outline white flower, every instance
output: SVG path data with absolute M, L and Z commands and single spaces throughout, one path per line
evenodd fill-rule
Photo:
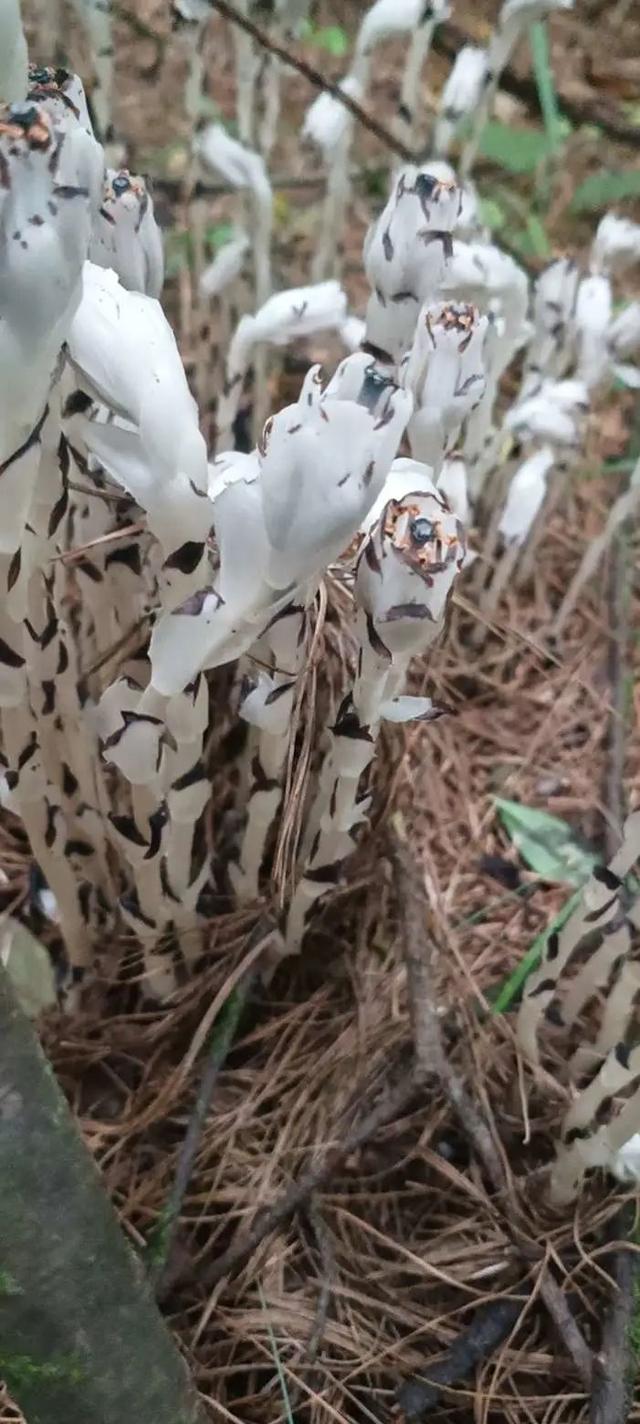
M 616 1152 L 612 1156 L 608 1164 L 610 1172 L 620 1181 L 624 1183 L 633 1182 L 640 1182 L 640 1133 L 636 1133 Z
M 608 275 L 622 272 L 640 260 L 640 225 L 627 218 L 609 212 L 601 221 L 597 229 L 592 249 L 592 271 Z
M 316 144 L 321 150 L 326 161 L 330 160 L 346 134 L 352 127 L 354 120 L 350 110 L 333 95 L 327 92 L 321 92 L 307 110 L 302 129 L 302 138 Z M 341 82 L 340 87 L 347 96 L 360 103 L 364 97 L 365 87 L 358 74 L 349 74 Z
M 578 348 L 577 373 L 589 389 L 599 384 L 607 374 L 610 358 L 607 343 L 607 335 L 611 320 L 612 300 L 611 285 L 608 277 L 596 274 L 585 278 L 579 284 L 574 318 Z
M 83 387 L 118 416 L 118 422 L 109 424 L 76 416 L 83 439 L 111 476 L 124 485 L 149 516 L 149 526 L 169 553 L 186 541 L 206 539 L 211 521 L 211 508 L 207 497 L 208 477 L 206 447 L 198 426 L 197 409 L 186 380 L 173 333 L 157 300 L 125 290 L 114 272 L 85 263 L 83 296 L 69 335 L 69 354 Z
M 271 189 L 264 160 L 259 154 L 233 138 L 221 124 L 210 124 L 195 136 L 193 147 L 194 152 L 201 162 L 214 171 L 233 187 L 238 189 L 249 188 L 261 191 L 271 200 Z
M 208 298 L 213 298 L 218 296 L 241 275 L 246 254 L 250 247 L 249 235 L 243 229 L 236 229 L 228 242 L 222 246 L 211 263 L 201 275 L 199 286 L 200 294 Z
M 581 380 L 567 380 L 562 382 L 544 381 L 537 391 L 521 401 L 508 412 L 505 418 L 505 428 L 511 431 L 522 441 L 536 438 L 562 445 L 577 445 L 581 437 L 583 420 L 590 406 L 587 386 Z
M 481 399 L 485 388 L 485 375 L 482 355 L 488 320 L 470 305 L 450 303 L 439 307 L 425 307 L 420 315 L 413 344 L 404 372 L 404 384 L 414 397 L 415 410 L 409 425 L 409 436 L 413 456 L 439 470 L 444 454 L 455 443 L 464 420 Z
M 28 63 L 27 48 L 22 26 L 19 0 L 1 0 L 0 7 L 0 103 L 11 103 L 25 99 L 28 85 Z
M 425 0 L 375 0 L 365 15 L 361 23 L 356 40 L 356 55 L 368 54 L 382 41 L 394 35 L 414 30 L 425 18 Z
M 420 307 L 433 298 L 442 279 L 452 246 L 451 233 L 459 217 L 461 200 L 459 188 L 453 182 L 434 178 L 427 168 L 407 167 L 400 172 L 384 211 L 367 235 L 364 251 L 366 273 L 373 290 L 367 312 L 367 341 L 393 359 L 398 361 L 411 343 Z
M 80 126 L 93 136 L 93 132 L 84 87 L 78 75 L 58 66 L 29 65 L 29 88 L 27 97 L 49 113 L 57 127 L 62 129 Z
M 201 668 L 216 666 L 241 654 L 255 641 L 276 611 L 301 591 L 311 590 L 323 570 L 347 547 L 381 488 L 400 441 L 411 406 L 410 397 L 389 382 L 373 413 L 368 407 L 321 391 L 316 367 L 308 373 L 298 402 L 268 419 L 258 451 L 246 456 L 233 452 L 219 457 L 213 464 L 210 483 L 221 566 L 214 585 L 157 623 L 151 641 L 152 679 L 155 688 L 167 696 L 181 690 Z
M 555 374 L 557 365 L 561 364 L 571 337 L 580 274 L 578 266 L 571 258 L 561 258 L 549 265 L 536 280 L 534 291 L 533 310 L 533 330 L 527 353 L 527 373 Z
M 465 462 L 459 458 L 451 457 L 444 460 L 437 484 L 438 492 L 444 495 L 452 511 L 464 526 L 469 523 L 469 504 L 467 472 Z
M 495 29 L 489 43 L 489 56 L 491 72 L 497 76 L 501 73 L 521 35 L 535 22 L 544 17 L 553 11 L 573 8 L 574 0 L 504 0 Z
M 424 476 L 417 492 L 406 492 L 401 501 L 387 503 L 364 545 L 358 560 L 354 589 L 356 604 L 368 616 L 371 643 L 374 650 L 378 639 L 388 655 L 406 657 L 415 649 L 428 646 L 439 634 L 452 584 L 464 557 L 464 541 L 459 523 L 433 485 L 427 490 Z
M 122 286 L 128 290 L 141 292 L 152 297 L 159 297 L 162 288 L 164 273 L 164 260 L 161 234 L 155 221 L 152 199 L 142 178 L 133 176 L 124 170 L 107 170 L 102 202 L 94 223 L 89 253 L 90 260 L 100 267 L 111 268 L 116 272 Z
M 411 408 L 410 396 L 390 384 L 381 408 L 379 403 L 372 412 L 367 405 L 329 395 L 315 404 L 291 406 L 266 423 L 261 452 L 262 491 L 266 526 L 273 552 L 269 574 L 271 585 L 279 589 L 319 572 L 337 557 L 349 543 L 378 494 L 397 451 Z
M 633 355 L 640 350 L 640 300 L 636 300 L 627 304 L 611 321 L 608 331 L 608 344 L 616 358 L 623 359 Z
M 0 549 L 13 553 L 20 543 L 39 468 L 43 442 L 51 443 L 45 428 L 47 399 L 81 292 L 82 268 L 103 169 L 101 149 L 80 127 L 68 132 L 57 129 L 49 114 L 32 102 L 0 110 L 0 275 L 0 468 Z
M 461 123 L 477 109 L 488 76 L 487 51 L 472 45 L 465 45 L 459 51 L 441 95 L 434 137 L 434 153 L 446 155 Z
M 190 393 L 173 333 L 158 301 L 137 292 L 128 292 L 119 282 L 115 273 L 86 262 L 84 269 L 83 296 L 71 328 L 69 347 L 72 361 L 88 391 L 138 429 L 143 447 L 160 471 L 182 471 L 199 491 L 207 492 L 208 475 L 205 443 L 198 429 L 197 408 Z
M 249 321 L 252 322 L 251 343 L 266 342 L 276 345 L 285 345 L 301 337 L 309 336 L 323 330 L 340 328 L 346 316 L 347 298 L 338 281 L 330 280 L 318 284 L 280 291 L 272 296 Z
M 398 457 L 394 461 L 377 498 L 369 510 L 361 526 L 362 532 L 369 533 L 379 520 L 386 506 L 391 502 L 401 502 L 406 495 L 418 492 L 432 495 L 434 488 L 433 471 L 431 467 L 417 460 L 405 457 Z
M 545 498 L 549 473 L 554 465 L 554 454 L 550 447 L 545 446 L 529 457 L 519 468 L 511 480 L 505 506 L 499 522 L 499 532 L 506 543 L 520 545 L 525 541 Z
M 441 287 L 442 292 L 456 300 L 472 302 L 485 311 L 498 311 L 504 322 L 503 346 L 505 361 L 509 359 L 528 336 L 527 314 L 529 298 L 529 284 L 526 274 L 509 254 L 502 252 L 496 245 L 477 242 L 467 243 L 454 239 L 451 258 L 444 272 Z
M 355 352 L 360 348 L 366 337 L 366 324 L 362 319 L 353 314 L 347 314 L 339 329 L 339 333 L 342 341 L 347 350 L 351 352 Z

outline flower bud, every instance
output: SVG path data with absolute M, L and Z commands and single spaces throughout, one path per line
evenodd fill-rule
M 440 307 L 427 307 L 421 312 L 412 349 L 404 371 L 404 384 L 414 397 L 414 413 L 409 425 L 409 435 L 413 457 L 439 470 L 444 454 L 455 444 L 465 418 L 481 399 L 486 384 L 482 353 L 488 322 L 470 305 L 451 303 Z
M 377 640 L 381 645 L 380 652 L 405 657 L 435 641 L 441 629 L 449 594 L 464 557 L 464 536 L 459 522 L 449 509 L 445 499 L 433 487 L 427 492 L 424 480 L 420 491 L 405 494 L 402 500 L 388 502 L 367 540 L 358 559 L 354 589 L 356 604 L 367 616 L 370 643 L 375 652 Z
M 580 441 L 585 417 L 589 409 L 589 399 L 587 387 L 581 380 L 568 380 L 560 382 L 546 381 L 541 384 L 537 392 L 522 400 L 509 411 L 505 418 L 505 427 L 522 441 L 541 439 L 561 445 L 577 445 Z
M 589 389 L 599 384 L 607 374 L 610 358 L 607 343 L 607 336 L 611 320 L 612 296 L 609 278 L 603 275 L 593 275 L 582 279 L 579 285 L 574 318 L 578 347 L 577 375 Z
M 534 523 L 545 497 L 549 475 L 554 463 L 554 454 L 550 447 L 545 446 L 529 457 L 517 470 L 510 483 L 506 503 L 500 519 L 498 529 L 505 543 L 519 545 L 524 543 Z
M 112 268 L 117 274 L 121 284 L 126 290 L 141 292 L 153 297 L 159 297 L 162 288 L 164 272 L 162 238 L 154 217 L 153 203 L 143 179 L 130 175 L 127 169 L 117 171 L 108 169 L 106 177 L 101 205 L 94 224 L 89 252 L 90 260 L 99 267 Z
M 93 132 L 84 89 L 82 82 L 78 75 L 59 66 L 29 65 L 29 87 L 27 99 L 36 103 L 48 112 L 55 124 L 63 128 L 72 128 L 78 125 L 93 137 Z
M 353 125 L 354 119 L 350 110 L 333 95 L 322 91 L 307 110 L 302 129 L 302 138 L 316 145 L 322 152 L 325 162 L 329 162 Z M 339 86 L 347 96 L 360 103 L 364 97 L 365 85 L 357 74 L 349 74 L 341 82 Z
M 592 249 L 592 271 L 608 276 L 622 272 L 640 260 L 640 225 L 625 217 L 620 217 L 613 213 L 607 213 L 601 221 L 597 229 Z
M 487 51 L 472 45 L 465 45 L 459 51 L 441 95 L 436 123 L 433 148 L 437 155 L 446 155 L 461 125 L 477 109 L 487 78 Z
M 579 268 L 572 259 L 562 258 L 549 265 L 536 280 L 534 291 L 533 312 L 533 334 L 527 351 L 526 370 L 531 373 L 556 374 L 555 367 L 560 364 L 570 338 L 580 277 Z
M 213 261 L 203 272 L 199 284 L 200 295 L 209 299 L 216 298 L 241 275 L 246 254 L 251 246 L 248 234 L 240 229 L 236 229 L 229 241 L 224 244 L 217 253 Z
M 401 171 L 384 211 L 367 236 L 364 252 L 366 273 L 373 290 L 367 312 L 367 341 L 397 362 L 411 344 L 420 307 L 433 298 L 442 279 L 452 248 L 451 233 L 459 217 L 461 200 L 460 191 L 454 182 L 434 178 L 428 170 L 408 167 Z

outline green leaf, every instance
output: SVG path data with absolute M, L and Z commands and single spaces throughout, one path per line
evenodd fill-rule
M 326 52 L 337 58 L 344 58 L 349 48 L 348 36 L 342 26 L 336 25 L 317 27 L 310 21 L 306 21 L 301 31 L 301 37 Z
M 599 211 L 627 198 L 634 198 L 640 196 L 640 169 L 616 172 L 604 171 L 590 176 L 576 189 L 570 207 L 575 212 Z
M 550 60 L 547 25 L 543 20 L 531 26 L 529 37 L 533 65 L 541 111 L 544 119 L 548 150 L 552 153 L 558 149 L 562 142 L 563 133 L 561 116 L 558 107 L 555 85 Z
M 498 231 L 505 226 L 507 219 L 503 207 L 496 200 L 487 197 L 481 199 L 479 204 L 482 223 L 493 231 Z
M 515 129 L 497 121 L 492 121 L 486 124 L 481 137 L 480 150 L 483 156 L 510 172 L 516 174 L 533 172 L 548 154 L 546 135 L 538 130 L 519 128 Z
M 495 804 L 505 829 L 512 842 L 527 865 L 547 881 L 579 886 L 587 879 L 597 861 L 597 856 L 577 842 L 571 829 L 565 821 L 543 811 L 500 798 L 495 798 Z
M 534 940 L 529 949 L 516 967 L 500 986 L 487 995 L 494 1014 L 506 1012 L 522 989 L 528 977 L 539 965 L 546 942 L 552 933 L 561 929 L 579 902 L 581 892 L 577 891 L 568 901 L 559 913 L 545 929 Z
M 229 242 L 236 234 L 236 226 L 230 222 L 219 222 L 208 225 L 205 231 L 205 241 L 207 246 L 215 253 Z
M 30 932 L 27 928 L 12 918 L 6 918 L 0 929 L 0 959 L 12 984 L 17 999 L 24 1013 L 35 1019 L 44 1010 L 57 1004 L 54 971 L 48 951 Z

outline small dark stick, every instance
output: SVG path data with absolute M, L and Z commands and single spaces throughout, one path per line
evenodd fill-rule
M 397 1408 L 409 1424 L 422 1418 L 440 1402 L 444 1388 L 469 1378 L 477 1367 L 504 1341 L 517 1321 L 522 1309 L 522 1303 L 510 1299 L 500 1298 L 479 1308 L 467 1329 L 459 1335 L 442 1359 L 424 1368 L 424 1377 L 411 1378 L 399 1387 L 396 1397 Z
M 285 64 L 297 70 L 316 88 L 331 95 L 345 106 L 361 124 L 371 132 L 390 150 L 407 162 L 413 161 L 414 156 L 410 149 L 387 128 L 376 119 L 340 87 L 327 79 L 314 67 L 284 46 L 278 43 L 263 29 L 247 18 L 226 0 L 210 0 L 211 7 L 251 36 L 261 48 L 275 55 Z

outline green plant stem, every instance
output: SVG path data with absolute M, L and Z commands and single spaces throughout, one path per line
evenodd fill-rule
M 529 36 L 533 67 L 540 105 L 545 127 L 549 151 L 552 154 L 556 152 L 562 142 L 562 123 L 550 59 L 547 23 L 542 20 L 531 26 Z
M 161 1318 L 134 1253 L 126 1241 L 91 1158 L 78 1135 L 68 1107 L 30 1023 L 18 1006 L 5 971 L 0 967 L 0 1374 L 28 1424 L 201 1424 L 202 1414 L 185 1366 Z

